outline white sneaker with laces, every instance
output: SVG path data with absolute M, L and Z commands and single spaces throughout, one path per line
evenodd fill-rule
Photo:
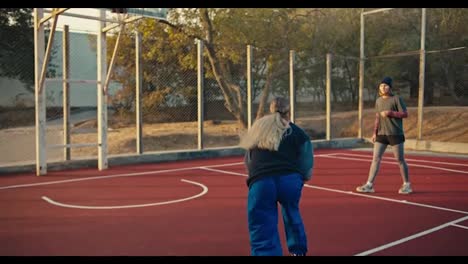
M 374 193 L 374 189 L 372 185 L 367 183 L 363 185 L 356 188 L 356 191 L 362 193 Z
M 413 192 L 412 187 L 411 189 L 411 184 L 409 183 L 404 183 L 400 189 L 399 189 L 398 193 L 401 194 L 409 194 Z

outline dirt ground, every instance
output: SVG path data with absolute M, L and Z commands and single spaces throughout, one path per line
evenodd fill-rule
M 426 107 L 423 116 L 423 140 L 468 143 L 468 107 Z M 182 122 L 180 123 L 148 124 L 143 125 L 143 141 L 144 151 L 165 151 L 170 150 L 197 149 L 197 122 Z M 203 126 L 204 134 L 204 147 L 217 147 L 234 146 L 238 144 L 240 134 L 245 130 L 236 121 L 228 120 L 222 120 L 218 122 L 205 121 Z M 136 149 L 136 131 L 134 126 L 114 128 L 110 125 L 108 142 L 110 154 L 134 153 Z M 357 111 L 350 112 L 332 113 L 331 124 L 332 138 L 357 137 L 358 121 Z M 308 117 L 305 113 L 301 113 L 296 116 L 296 123 L 305 129 L 312 139 L 325 139 L 326 124 L 325 116 Z M 90 121 L 75 128 L 72 141 L 78 142 L 92 142 L 96 137 L 96 126 L 95 121 Z M 409 108 L 409 117 L 403 121 L 407 139 L 417 139 L 417 108 Z M 363 114 L 363 136 L 370 138 L 374 119 L 373 109 L 366 109 Z M 72 155 L 96 155 L 95 148 L 73 149 Z
M 468 107 L 442 107 L 425 107 L 423 115 L 423 139 L 432 141 L 455 142 L 468 143 Z M 143 149 L 146 152 L 197 149 L 198 136 L 197 131 L 197 122 L 181 122 L 179 123 L 159 123 L 143 125 Z M 35 157 L 35 144 L 34 127 L 0 129 L 0 165 L 19 162 L 34 161 Z M 235 146 L 239 143 L 239 136 L 244 130 L 237 121 L 230 120 L 204 121 L 203 129 L 204 133 L 203 139 L 205 148 Z M 135 125 L 123 126 L 118 124 L 109 116 L 108 141 L 109 155 L 122 154 L 131 154 L 136 152 L 136 132 Z M 356 137 L 358 125 L 357 111 L 332 113 L 331 120 L 331 138 Z M 311 113 L 296 113 L 296 123 L 305 129 L 312 139 L 325 139 L 326 124 L 324 116 L 318 116 Z M 72 144 L 97 143 L 96 119 L 77 123 L 72 129 Z M 417 108 L 409 108 L 409 117 L 403 121 L 407 139 L 417 139 Z M 373 109 L 366 109 L 363 114 L 363 137 L 371 137 L 374 115 Z M 51 126 L 47 130 L 47 144 L 61 144 L 63 135 L 60 125 Z M 96 147 L 72 148 L 72 159 L 96 157 L 98 152 Z M 63 159 L 63 149 L 48 149 L 47 154 L 49 161 Z

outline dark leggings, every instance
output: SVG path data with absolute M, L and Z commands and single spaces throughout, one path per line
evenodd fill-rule
M 384 153 L 388 145 L 389 144 L 384 144 L 380 142 L 376 141 L 374 144 L 373 160 L 371 165 L 368 178 L 368 182 L 373 183 L 377 174 L 379 170 L 381 161 Z M 404 141 L 399 144 L 392 146 L 393 153 L 395 157 L 398 162 L 400 169 L 400 173 L 402 177 L 404 183 L 409 182 L 408 169 L 407 163 L 404 158 Z

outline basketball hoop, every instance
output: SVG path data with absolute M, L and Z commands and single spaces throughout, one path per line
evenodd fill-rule
M 127 13 L 127 8 L 111 8 L 111 11 L 112 13 L 125 14 Z
M 128 8 L 109 8 L 111 9 L 111 13 L 115 15 L 114 16 L 119 22 L 119 24 L 122 24 L 125 19 L 128 18 Z

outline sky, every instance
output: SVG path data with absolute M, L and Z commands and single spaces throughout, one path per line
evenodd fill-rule
M 70 32 L 91 33 L 98 33 L 99 21 L 90 19 L 72 17 L 64 15 L 60 15 L 57 24 L 57 30 L 62 31 L 64 24 L 69 25 Z M 100 16 L 99 15 L 99 8 L 69 8 L 64 14 L 78 14 L 96 17 Z M 131 8 L 132 9 L 137 9 L 136 13 L 137 12 L 144 12 L 147 14 L 155 12 L 160 8 Z M 107 15 L 110 18 L 116 15 L 109 11 Z M 51 8 L 44 8 L 44 10 L 51 10 Z M 50 14 L 45 12 L 44 15 Z
M 78 18 L 62 15 L 60 15 L 58 19 L 57 26 L 57 30 L 62 31 L 64 24 L 69 25 L 70 32 L 91 33 L 97 33 L 98 31 L 99 21 L 97 20 Z M 79 14 L 98 17 L 99 15 L 99 8 L 72 8 L 68 10 L 67 9 L 66 13 L 70 13 Z M 45 12 L 44 12 L 44 15 L 50 14 Z M 51 10 L 48 8 L 44 10 Z

